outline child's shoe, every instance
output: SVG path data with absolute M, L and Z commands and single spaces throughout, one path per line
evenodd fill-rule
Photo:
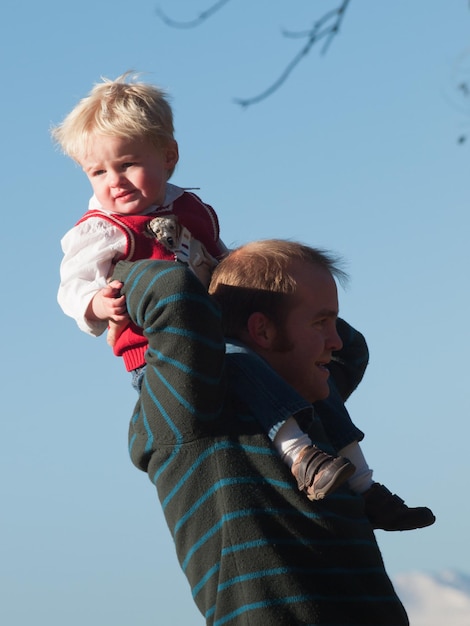
M 369 489 L 362 494 L 365 502 L 365 512 L 374 529 L 381 529 L 389 531 L 400 531 L 409 530 L 426 527 L 432 525 L 435 521 L 435 516 L 429 508 L 425 507 L 421 507 L 411 508 L 406 505 L 403 500 L 396 495 L 391 493 L 386 487 L 378 483 L 374 483 Z
M 315 446 L 306 446 L 299 454 L 292 466 L 292 472 L 297 480 L 299 490 L 305 492 L 310 500 L 318 500 L 322 499 L 337 488 L 349 478 L 355 472 L 355 466 L 348 460 L 342 457 L 334 457 L 324 452 Z

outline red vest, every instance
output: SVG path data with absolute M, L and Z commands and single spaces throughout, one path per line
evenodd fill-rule
M 155 216 L 176 215 L 180 223 L 190 231 L 192 236 L 200 241 L 214 258 L 220 258 L 222 251 L 219 241 L 219 225 L 216 213 L 210 206 L 204 203 L 193 193 L 185 192 L 171 204 L 165 207 L 160 207 L 153 213 L 146 215 L 133 215 L 109 214 L 96 210 L 90 210 L 80 219 L 78 224 L 92 217 L 98 217 L 107 221 L 119 228 L 126 238 L 126 250 L 115 262 L 122 260 L 133 261 L 143 259 L 175 260 L 174 254 L 166 249 L 158 240 L 147 232 L 147 225 Z M 142 329 L 130 322 L 118 339 L 113 348 L 114 354 L 123 358 L 126 369 L 130 371 L 145 365 L 145 354 L 147 347 L 147 341 L 143 335 Z

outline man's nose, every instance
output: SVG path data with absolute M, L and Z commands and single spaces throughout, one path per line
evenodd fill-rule
M 343 343 L 337 331 L 336 324 L 335 322 L 331 330 L 329 337 L 329 342 L 328 346 L 330 350 L 334 352 L 339 350 L 343 347 Z

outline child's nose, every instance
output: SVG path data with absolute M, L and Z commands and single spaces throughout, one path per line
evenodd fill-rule
M 109 186 L 114 187 L 119 186 L 120 182 L 121 182 L 123 177 L 121 172 L 115 171 L 108 171 L 108 182 Z

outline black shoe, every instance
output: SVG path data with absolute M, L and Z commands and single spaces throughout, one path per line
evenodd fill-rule
M 342 457 L 334 457 L 324 452 L 315 446 L 308 446 L 300 452 L 292 467 L 292 472 L 297 480 L 299 490 L 305 492 L 310 500 L 320 500 L 336 489 L 348 479 L 355 472 L 355 466 L 348 460 Z
M 381 529 L 389 531 L 401 531 L 421 528 L 429 526 L 434 523 L 436 518 L 430 509 L 426 507 L 421 507 L 411 508 L 406 505 L 403 500 L 396 495 L 391 493 L 386 487 L 378 483 L 374 483 L 367 491 L 362 494 L 365 502 L 365 512 L 374 529 Z

